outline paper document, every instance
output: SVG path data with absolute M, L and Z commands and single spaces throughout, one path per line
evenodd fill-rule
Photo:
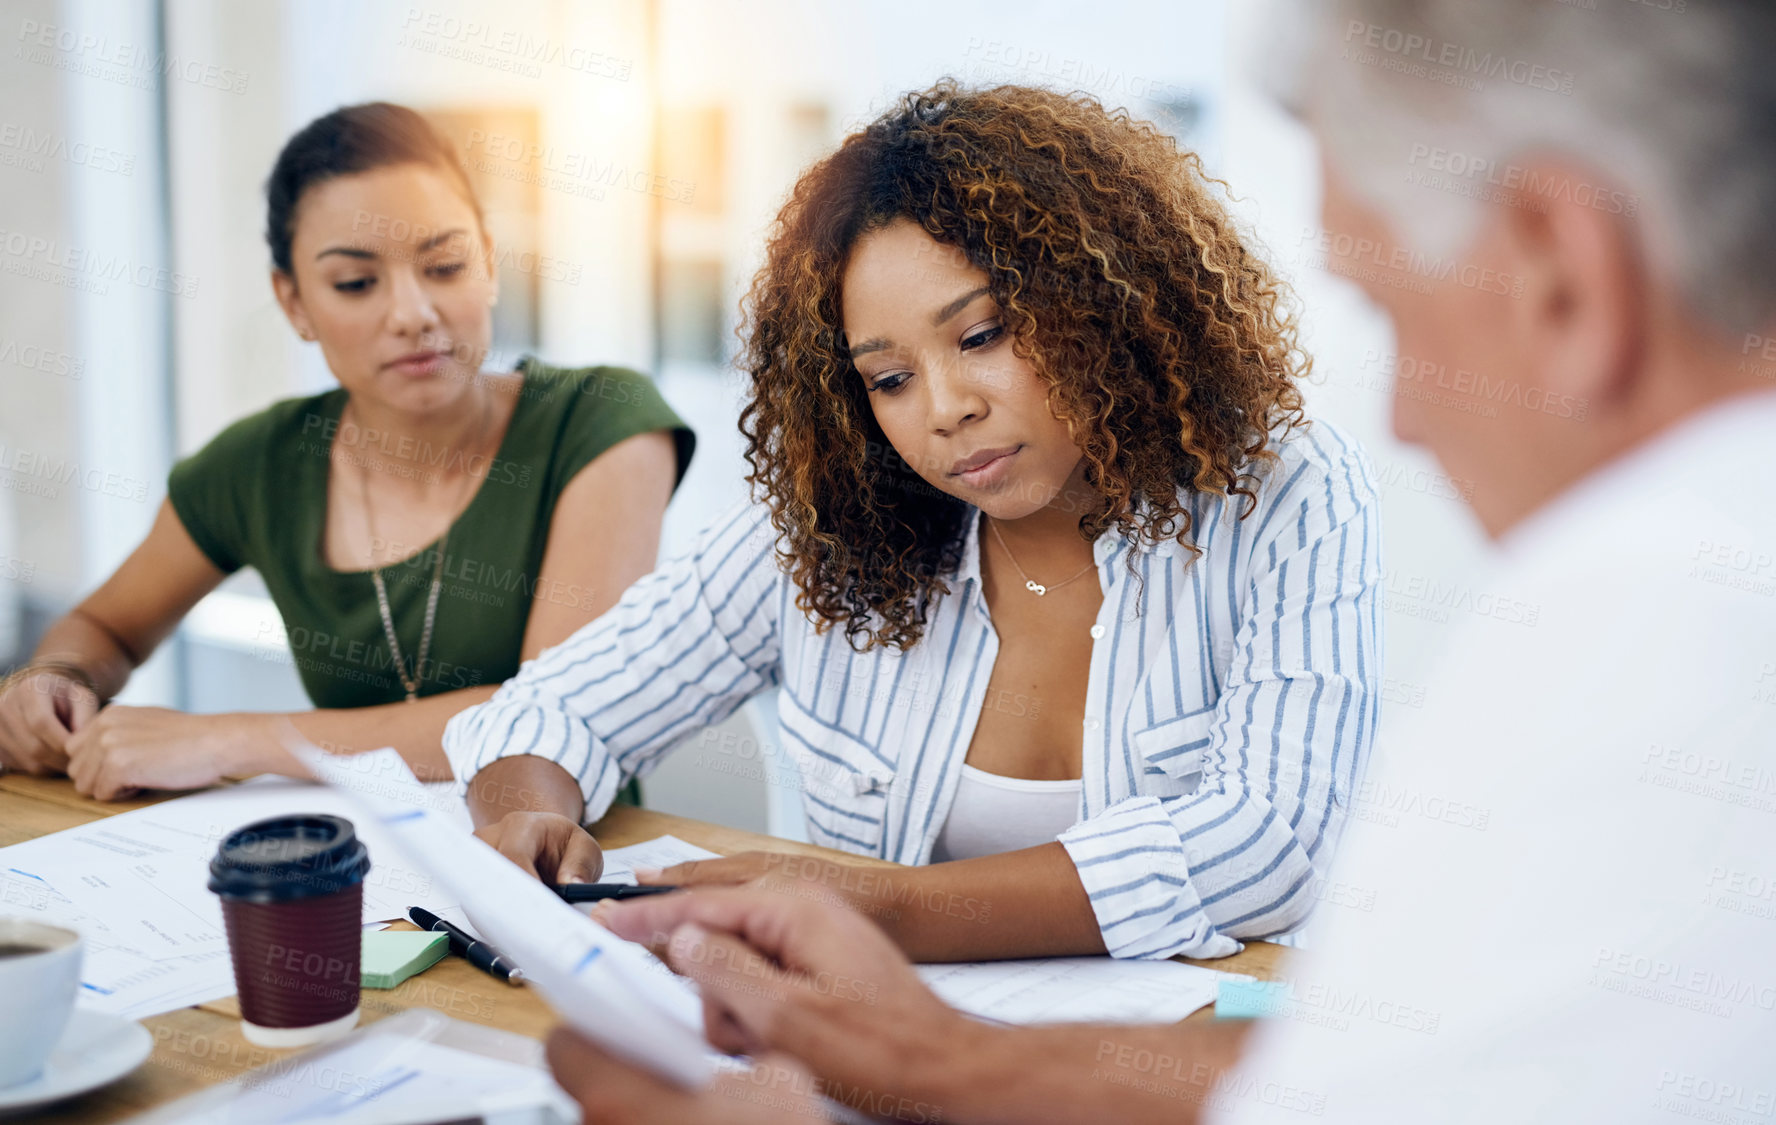
M 158 957 L 201 954 L 227 945 L 216 898 L 207 888 L 208 866 L 188 863 L 170 855 L 148 860 L 100 861 L 84 865 L 66 878 L 58 871 L 57 885 L 75 906 L 90 916 L 104 919 L 107 930 L 115 941 Z
M 985 1019 L 1012 1024 L 1076 1022 L 1173 1023 L 1214 1002 L 1221 980 L 1251 980 L 1243 974 L 1230 974 L 1173 961 L 1124 960 L 1105 957 L 1076 957 L 972 963 L 918 965 L 916 970 L 927 985 L 951 1006 Z
M 95 946 L 89 942 L 84 950 L 78 1006 L 135 1020 L 231 996 L 236 992 L 231 963 L 225 947 L 207 953 L 156 959 L 122 946 Z
M 69 898 L 54 887 L 45 877 L 12 864 L 30 861 L 9 854 L 13 848 L 0 848 L 0 912 L 27 917 L 46 924 L 75 928 L 74 922 L 86 916 Z M 93 929 L 102 934 L 107 928 L 94 919 Z
M 337 1042 L 279 1058 L 252 1071 L 136 1118 L 135 1125 L 224 1125 L 325 1122 L 331 1125 L 389 1125 L 408 1122 L 477 1121 L 559 1125 L 579 1119 L 577 1110 L 544 1068 L 542 1044 L 512 1033 L 465 1024 L 419 1008 L 362 1029 Z
M 221 787 L 109 817 L 0 849 L 0 909 L 80 931 L 85 945 L 79 1005 L 134 1020 L 232 995 L 235 990 L 218 897 L 207 889 L 208 865 L 222 839 L 235 829 L 268 816 L 315 812 L 348 816 L 370 853 L 372 866 L 364 886 L 364 918 L 367 923 L 405 917 L 408 906 L 419 905 L 460 924 L 466 919 L 459 905 L 420 868 L 402 861 L 388 834 L 374 818 L 364 819 L 339 792 L 325 786 L 282 778 L 261 778 L 240 785 Z M 407 800 L 437 811 L 440 822 L 467 836 L 468 816 L 450 785 L 398 789 L 381 774 L 387 763 L 341 758 L 346 770 L 372 791 L 405 794 Z
M 681 863 L 698 860 L 720 858 L 719 854 L 689 843 L 675 836 L 664 835 L 638 844 L 604 850 L 604 870 L 599 881 L 606 883 L 637 884 L 634 867 L 648 867 L 663 869 Z
M 566 1022 L 613 1053 L 683 1085 L 700 1085 L 713 1074 L 713 1054 L 703 1039 L 701 1002 L 692 984 L 663 970 L 648 951 L 603 929 L 479 839 L 464 832 L 437 810 L 405 800 L 390 788 L 362 791 L 351 771 L 340 768 L 339 760 L 313 750 L 296 750 L 316 776 L 341 787 L 337 792 L 359 810 L 356 821 L 379 819 L 400 852 L 461 902 L 480 933 L 522 967 L 528 980 Z M 393 750 L 383 750 L 351 759 L 392 758 L 388 773 L 406 769 Z

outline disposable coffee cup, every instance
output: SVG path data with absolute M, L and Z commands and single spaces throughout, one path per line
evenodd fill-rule
M 34 1080 L 62 1037 L 74 1008 L 82 958 L 81 936 L 74 931 L 18 917 L 0 916 L 0 1089 Z
M 246 1039 L 264 1047 L 296 1047 L 323 1041 L 350 1031 L 359 1015 L 363 879 L 370 868 L 368 853 L 349 820 L 333 815 L 301 814 L 262 819 L 233 831 L 223 840 L 210 866 L 209 888 L 220 896 Z

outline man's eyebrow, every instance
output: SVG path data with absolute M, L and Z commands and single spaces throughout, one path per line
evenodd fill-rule
M 986 286 L 981 286 L 951 301 L 938 310 L 933 316 L 931 322 L 934 327 L 939 327 L 981 295 L 989 293 L 990 289 Z

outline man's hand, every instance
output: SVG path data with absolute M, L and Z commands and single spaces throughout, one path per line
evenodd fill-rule
M 247 760 L 253 741 L 262 735 L 251 725 L 257 716 L 195 715 L 163 708 L 112 705 L 81 725 L 67 740 L 68 772 L 79 792 L 105 801 L 128 797 L 140 789 L 194 789 L 211 785 L 235 771 L 237 764 Z
M 814 1094 L 815 1082 L 805 1069 L 779 1056 L 760 1057 L 745 1075 L 723 1075 L 701 1090 L 684 1090 L 611 1055 L 562 1025 L 549 1036 L 546 1055 L 557 1082 L 581 1105 L 585 1124 L 622 1123 L 626 1125 L 774 1125 L 783 1121 L 826 1121 Z
M 759 890 L 726 888 L 627 901 L 600 911 L 602 921 L 621 937 L 663 947 L 670 967 L 698 982 L 704 999 L 708 1038 L 718 1049 L 760 1055 L 777 1050 L 808 1064 L 823 1082 L 854 1092 L 872 1106 L 918 1104 L 918 1091 L 942 1071 L 946 1059 L 967 1049 L 985 1029 L 953 1011 L 929 991 L 889 938 L 865 917 L 827 901 Z
M 919 1121 L 955 1120 L 1040 1125 L 1094 1121 L 1192 1125 L 1239 1054 L 1249 1021 L 1132 1027 L 1075 1024 L 1001 1029 L 963 1017 L 936 998 L 884 934 L 856 912 L 812 899 L 766 893 L 751 887 L 713 889 L 602 904 L 597 916 L 619 936 L 664 948 L 670 966 L 699 982 L 711 1043 L 761 1058 L 790 1057 L 807 1066 L 818 1082 L 814 1093 L 868 1115 Z M 1182 1074 L 1178 1083 L 1117 1083 L 1103 1078 L 1105 1046 L 1173 1060 Z M 707 1117 L 708 1101 L 686 1101 L 685 1117 L 650 1117 L 639 1108 L 650 1089 L 629 1079 L 621 1087 L 623 1100 L 587 1120 L 755 1120 L 749 1116 Z
M 475 835 L 532 875 L 546 883 L 595 882 L 603 871 L 603 858 L 601 848 L 580 825 L 570 817 L 548 812 L 514 811 L 476 830 Z
M 744 886 L 754 890 L 848 907 L 872 919 L 892 938 L 896 936 L 894 922 L 902 913 L 894 904 L 878 901 L 877 894 L 895 889 L 878 869 L 787 853 L 750 851 L 724 857 L 684 862 L 661 870 L 637 869 L 638 883 L 701 888 Z M 898 887 L 910 886 L 917 873 L 900 869 L 895 876 Z
M 70 737 L 84 728 L 98 712 L 99 700 L 91 688 L 74 677 L 51 669 L 27 672 L 7 682 L 0 700 L 0 768 L 35 774 L 65 772 L 68 765 L 67 745 Z

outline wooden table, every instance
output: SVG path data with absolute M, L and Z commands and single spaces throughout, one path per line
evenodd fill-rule
M 231 997 L 142 1020 L 155 1038 L 154 1052 L 140 1068 L 123 1080 L 35 1116 L 33 1121 L 95 1123 L 118 1121 L 224 1080 L 289 1053 L 255 1046 L 241 1037 L 237 1002 Z M 448 958 L 393 990 L 364 990 L 359 1023 L 366 1024 L 411 1007 L 431 1007 L 455 1018 L 542 1039 L 557 1021 L 548 1007 L 532 989 L 504 985 L 457 958 Z M 178 796 L 167 794 L 105 804 L 79 796 L 68 781 L 0 773 L 0 847 Z M 668 833 L 717 853 L 768 850 L 888 867 L 893 864 L 644 809 L 617 807 L 593 828 L 598 839 L 611 848 L 637 843 Z M 1203 964 L 1276 980 L 1286 949 L 1263 942 L 1250 944 L 1240 955 Z M 1207 1008 L 1189 1018 L 1210 1019 Z

